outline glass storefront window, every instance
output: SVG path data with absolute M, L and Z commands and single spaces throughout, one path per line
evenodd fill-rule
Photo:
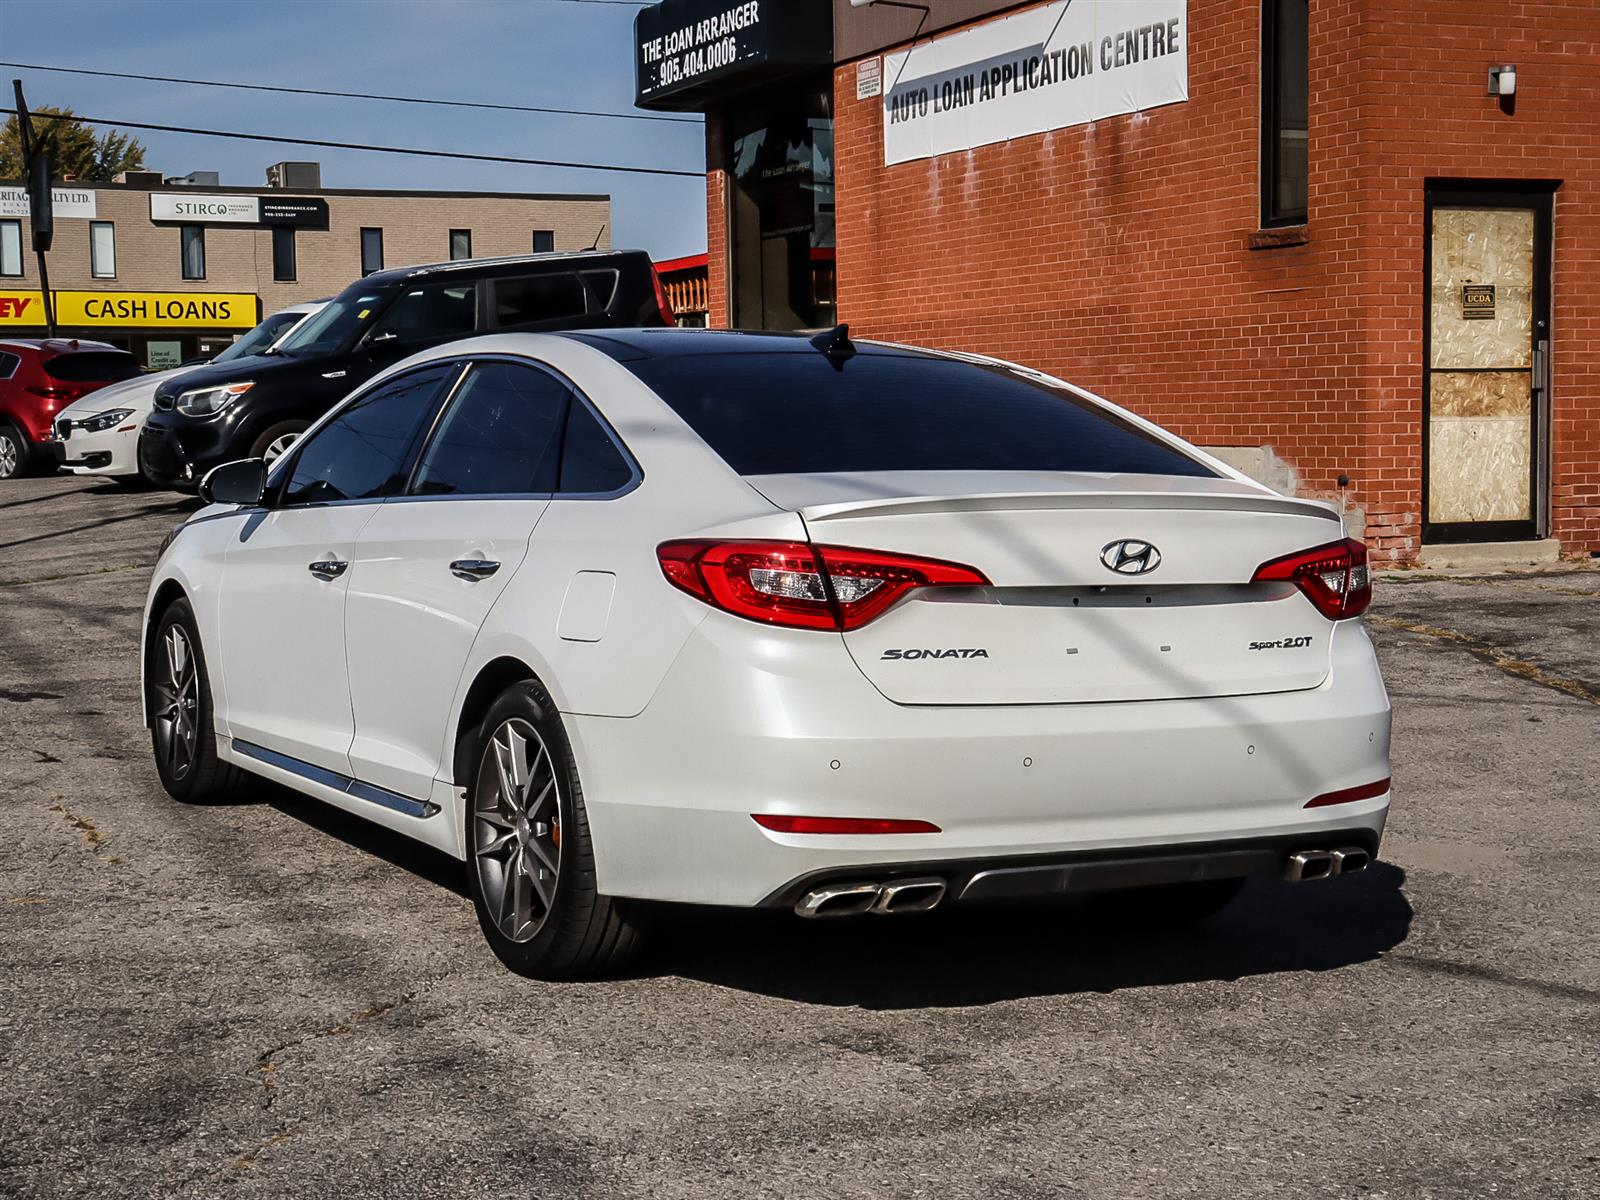
M 802 104 L 791 113 L 773 114 L 763 125 L 735 138 L 731 148 L 732 286 L 734 326 L 745 328 L 798 329 L 830 326 L 835 321 L 834 274 L 834 156 L 832 120 L 827 115 L 806 115 Z

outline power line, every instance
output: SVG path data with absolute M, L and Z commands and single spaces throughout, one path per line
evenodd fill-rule
M 181 85 L 354 99 L 449 107 L 632 120 L 699 124 L 696 118 L 660 114 L 615 112 L 429 98 L 223 81 L 205 80 L 113 71 L 0 61 L 0 66 L 37 71 L 177 84 Z M 629 4 L 633 0 L 616 0 Z
M 43 113 L 35 111 L 32 115 L 35 121 L 71 120 L 93 125 L 292 145 L 299 145 L 428 157 L 638 174 L 686 177 L 704 179 L 703 171 L 550 160 L 420 148 L 410 148 L 206 129 L 160 124 L 95 118 L 86 116 Z M 15 114 L 13 108 L 0 108 L 0 114 Z

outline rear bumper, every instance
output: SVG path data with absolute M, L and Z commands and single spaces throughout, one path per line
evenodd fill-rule
M 819 654 L 790 631 L 755 631 L 710 618 L 700 626 L 649 706 L 636 718 L 567 717 L 585 789 L 602 890 L 615 895 L 745 906 L 779 902 L 806 879 L 874 870 L 960 872 L 979 866 L 1223 844 L 1303 848 L 1329 840 L 1378 848 L 1390 797 L 1305 809 L 1312 796 L 1388 777 L 1390 709 L 1370 644 L 1359 622 L 1343 622 L 1334 631 L 1329 677 L 1315 689 L 1255 696 L 1107 704 L 917 707 L 892 704 L 871 687 L 846 655 Z M 750 819 L 754 812 L 925 820 L 940 827 L 935 834 L 821 836 L 771 833 Z

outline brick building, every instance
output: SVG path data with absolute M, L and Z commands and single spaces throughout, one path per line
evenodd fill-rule
M 292 185 L 297 181 L 291 168 L 309 168 L 298 181 L 312 186 L 225 187 L 163 181 L 155 172 L 119 184 L 59 185 L 55 190 L 55 233 L 47 264 L 60 333 L 112 342 L 130 349 L 149 367 L 166 366 L 220 349 L 266 314 L 293 303 L 333 295 L 370 270 L 460 258 L 526 254 L 534 251 L 609 248 L 610 202 L 606 195 L 537 194 L 323 189 L 314 164 L 281 164 L 268 174 Z M 0 189 L 0 335 L 37 336 L 44 334 L 42 302 L 26 207 L 19 187 Z
M 839 318 L 861 334 L 992 353 L 1063 375 L 1164 424 L 1286 491 L 1346 498 L 1380 561 L 1414 561 L 1456 541 L 1538 541 L 1529 553 L 1600 551 L 1600 229 L 1600 7 L 1591 0 L 1382 0 L 934 0 L 926 7 L 811 0 L 732 8 L 714 0 L 665 0 L 638 17 L 639 103 L 707 112 L 709 322 L 797 327 Z M 820 288 L 809 266 L 823 249 L 837 270 L 836 293 Z M 777 7 L 791 28 L 763 27 Z

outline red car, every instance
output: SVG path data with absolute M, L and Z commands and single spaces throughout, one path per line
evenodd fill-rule
M 68 339 L 0 339 L 0 480 L 18 477 L 43 458 L 39 450 L 51 438 L 51 426 L 56 414 L 85 395 L 108 384 L 140 375 L 141 368 L 135 356 L 106 343 Z

